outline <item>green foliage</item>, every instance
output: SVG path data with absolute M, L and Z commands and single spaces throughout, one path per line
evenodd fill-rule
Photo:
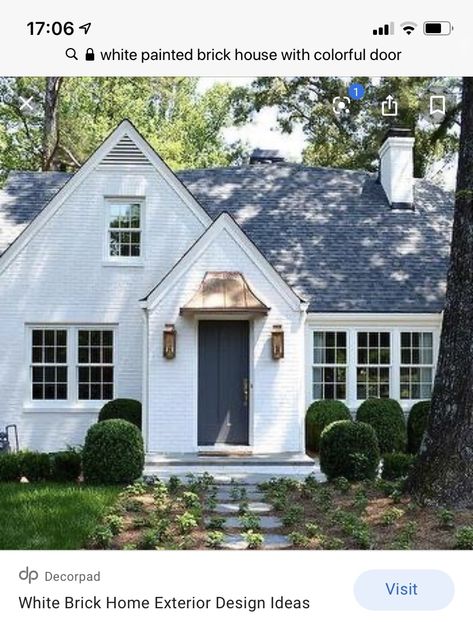
M 116 514 L 110 514 L 105 517 L 103 522 L 105 526 L 109 528 L 113 535 L 118 535 L 123 528 L 124 522 L 122 517 Z
M 321 468 L 328 478 L 332 479 L 342 476 L 351 481 L 375 478 L 380 458 L 377 439 L 373 428 L 365 423 L 355 423 L 351 421 L 339 421 L 331 424 L 322 432 L 320 447 L 320 462 Z
M 49 454 L 28 451 L 24 451 L 19 454 L 20 460 L 21 475 L 27 478 L 31 482 L 40 482 L 49 480 L 51 475 L 51 463 Z
M 74 484 L 46 483 L 22 485 L 15 483 L 6 483 L 0 485 L 0 528 L 2 549 L 35 550 L 65 550 L 84 549 L 90 538 L 91 533 L 116 499 L 119 492 L 115 487 L 81 486 Z
M 345 493 L 349 492 L 351 488 L 351 484 L 350 482 L 346 477 L 340 476 L 333 480 L 332 484 L 336 490 L 340 492 Z
M 142 475 L 144 463 L 144 453 L 143 440 L 140 432 L 136 426 L 126 421 L 117 419 L 110 419 L 93 425 L 87 432 L 83 452 L 83 468 L 85 480 L 90 483 L 116 483 L 129 484 Z
M 186 534 L 190 532 L 198 526 L 198 523 L 195 516 L 192 512 L 186 511 L 181 515 L 176 517 L 176 522 L 182 534 Z
M 423 436 L 426 430 L 429 416 L 431 403 L 430 400 L 427 400 L 418 402 L 411 407 L 407 422 L 407 451 L 413 454 L 418 454 Z
M 221 547 L 224 541 L 224 535 L 222 531 L 216 530 L 207 532 L 206 545 L 208 548 L 217 549 Z
M 306 446 L 309 451 L 319 451 L 320 443 L 320 437 L 325 427 L 334 421 L 347 420 L 351 418 L 349 409 L 341 401 L 335 400 L 320 400 L 312 403 L 307 410 L 306 419 Z
M 297 531 L 292 531 L 288 536 L 289 539 L 294 547 L 299 548 L 304 548 L 308 546 L 309 542 L 309 538 L 302 533 L 301 533 Z
M 307 522 L 305 525 L 305 529 L 306 533 L 309 538 L 313 538 L 317 537 L 321 535 L 321 530 L 319 525 L 313 522 Z
M 405 477 L 407 476 L 410 469 L 414 462 L 414 457 L 410 454 L 400 453 L 395 453 L 385 454 L 383 457 L 382 478 L 386 480 L 394 480 Z
M 283 521 L 284 526 L 289 527 L 301 522 L 304 516 L 304 507 L 299 504 L 291 504 L 285 512 L 282 518 L 282 523 Z
M 418 527 L 416 521 L 409 521 L 399 532 L 396 538 L 393 542 L 391 548 L 395 550 L 410 550 L 412 547 L 413 539 L 417 532 Z
M 96 527 L 93 531 L 90 538 L 91 547 L 101 549 L 105 549 L 109 548 L 111 543 L 113 539 L 113 533 L 111 528 L 108 525 L 102 524 Z
M 206 527 L 210 530 L 220 531 L 224 528 L 226 521 L 227 520 L 223 517 L 217 516 L 211 516 L 208 520 Z
M 51 455 L 51 480 L 62 482 L 70 481 L 72 482 L 77 481 L 81 473 L 82 467 L 82 457 L 80 451 L 70 450 L 58 452 Z
M 140 402 L 136 400 L 127 398 L 117 398 L 106 403 L 100 411 L 98 418 L 99 422 L 111 419 L 121 419 L 129 422 L 137 426 L 141 431 L 142 419 L 142 407 Z
M 244 533 L 244 538 L 247 544 L 247 549 L 259 549 L 264 543 L 264 536 L 260 533 L 255 532 L 250 529 Z
M 446 529 L 450 529 L 454 527 L 454 520 L 455 516 L 453 512 L 445 508 L 441 508 L 437 513 L 437 517 L 441 528 Z
M 405 513 L 403 509 L 394 507 L 391 507 L 384 511 L 381 517 L 381 523 L 386 526 L 390 526 L 396 523 Z
M 473 550 L 473 527 L 462 527 L 456 531 L 455 536 L 455 544 L 454 548 L 464 550 Z
M 459 104 L 439 126 L 427 121 L 423 110 L 426 94 L 431 87 L 440 87 L 459 92 L 461 85 L 460 79 L 454 78 L 387 77 L 376 80 L 371 78 L 353 77 L 352 81 L 360 82 L 366 87 L 366 94 L 362 100 L 350 102 L 350 115 L 334 116 L 330 103 L 334 97 L 346 92 L 348 82 L 338 77 L 259 77 L 249 87 L 237 89 L 235 95 L 239 122 L 246 122 L 255 113 L 268 106 L 276 106 L 279 126 L 283 132 L 291 133 L 296 127 L 302 127 L 306 143 L 302 161 L 310 165 L 337 167 L 352 169 L 376 170 L 378 163 L 378 150 L 383 137 L 390 125 L 390 118 L 382 116 L 379 102 L 385 99 L 387 95 L 394 93 L 400 102 L 399 115 L 396 120 L 397 126 L 415 129 L 416 139 L 414 170 L 416 177 L 422 177 L 433 162 L 441 160 L 451 161 L 458 147 L 458 135 L 455 128 L 459 122 Z
M 21 476 L 21 454 L 17 453 L 0 453 L 0 482 L 9 482 L 18 481 Z
M 247 512 L 241 516 L 239 520 L 241 525 L 243 529 L 248 530 L 259 531 L 261 524 L 260 517 L 252 512 Z
M 366 423 L 372 426 L 376 433 L 381 453 L 400 452 L 405 451 L 407 436 L 405 418 L 401 406 L 395 400 L 389 399 L 369 398 L 360 405 L 357 412 L 357 421 Z
M 244 149 L 240 143 L 229 144 L 223 137 L 223 130 L 234 123 L 233 105 L 235 89 L 227 83 L 217 83 L 203 90 L 197 78 L 178 77 L 69 77 L 62 79 L 59 94 L 59 141 L 53 159 L 53 167 L 57 170 L 76 170 L 124 118 L 130 119 L 172 169 L 224 166 L 240 161 Z M 9 102 L 0 106 L 0 180 L 10 170 L 39 170 L 41 166 L 46 78 L 0 78 L 0 98 Z M 38 105 L 36 114 L 27 114 L 21 108 L 20 96 L 32 97 Z

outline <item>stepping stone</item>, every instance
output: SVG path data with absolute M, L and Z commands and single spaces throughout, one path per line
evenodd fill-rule
M 260 548 L 264 550 L 269 549 L 285 549 L 291 546 L 289 539 L 285 536 L 276 534 L 263 534 L 264 538 L 264 542 Z M 248 548 L 245 538 L 239 534 L 226 534 L 222 546 L 223 549 L 236 550 L 244 550 Z
M 220 489 L 217 493 L 217 500 L 220 501 L 225 502 L 227 501 L 235 503 L 235 501 L 232 496 L 232 491 Z M 247 491 L 245 499 L 249 501 L 259 501 L 263 500 L 263 494 L 259 492 Z
M 260 517 L 260 528 L 262 532 L 266 529 L 277 529 L 282 527 L 282 523 L 280 519 L 275 516 L 269 516 L 265 515 Z M 228 528 L 231 529 L 242 529 L 242 526 L 239 517 L 231 516 L 226 519 L 224 529 Z
M 223 503 L 218 503 L 214 511 L 218 514 L 237 514 L 240 509 L 239 503 L 229 502 L 221 502 Z M 273 509 L 272 505 L 262 502 L 249 502 L 248 504 L 247 511 L 255 513 L 264 513 L 269 512 Z

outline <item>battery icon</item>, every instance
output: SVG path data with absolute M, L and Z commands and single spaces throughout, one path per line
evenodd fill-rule
M 450 35 L 453 29 L 453 27 L 450 22 L 446 21 L 432 21 L 428 22 L 424 22 L 424 34 L 428 36 L 443 36 Z

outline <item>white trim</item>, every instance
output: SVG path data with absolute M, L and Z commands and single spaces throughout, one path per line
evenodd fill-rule
M 307 315 L 307 322 L 309 325 L 326 326 L 342 326 L 349 327 L 354 325 L 362 327 L 369 326 L 374 329 L 379 326 L 383 327 L 387 325 L 414 326 L 433 326 L 440 327 L 442 320 L 442 313 L 338 313 L 321 313 L 309 312 Z
M 150 444 L 149 407 L 149 318 L 147 310 L 143 308 L 143 340 L 142 363 L 142 371 L 143 375 L 142 380 L 142 425 L 144 444 L 146 454 L 149 450 Z
M 119 351 L 118 324 L 108 323 L 61 323 L 47 322 L 41 323 L 35 322 L 33 323 L 25 323 L 25 359 L 26 379 L 25 396 L 22 407 L 23 412 L 99 412 L 103 405 L 111 400 L 79 400 L 78 395 L 78 334 L 80 330 L 112 331 L 113 335 L 113 378 L 113 399 L 117 398 L 117 381 L 119 361 Z M 32 334 L 34 330 L 65 330 L 67 334 L 67 342 L 66 363 L 63 365 L 67 367 L 67 384 L 68 398 L 64 400 L 60 399 L 47 400 L 49 399 L 36 400 L 32 399 Z
M 347 399 L 342 401 L 354 412 L 363 401 L 357 398 L 357 332 L 390 332 L 390 397 L 397 400 L 401 405 L 404 411 L 408 411 L 419 399 L 409 400 L 400 398 L 400 332 L 431 332 L 433 336 L 433 351 L 432 384 L 435 378 L 441 330 L 442 314 L 376 314 L 334 314 L 330 316 L 322 313 L 316 321 L 315 314 L 310 314 L 305 330 L 307 351 L 305 356 L 306 366 L 305 376 L 306 388 L 306 408 L 314 401 L 312 395 L 312 377 L 313 359 L 312 336 L 314 331 L 347 331 L 348 358 L 347 377 Z
M 125 120 L 116 128 L 75 174 L 61 189 L 11 244 L 0 257 L 0 274 L 4 271 L 36 234 L 41 230 L 60 208 L 68 197 L 72 194 L 91 172 L 99 166 L 101 161 L 107 154 L 119 141 L 125 135 L 129 136 L 148 158 L 156 170 L 181 199 L 199 221 L 205 226 L 210 226 L 211 219 L 202 207 L 182 183 L 165 164 L 160 157 L 148 144 L 129 121 Z
M 307 305 L 295 293 L 257 248 L 248 238 L 238 225 L 225 211 L 213 223 L 164 278 L 146 300 L 142 301 L 142 306 L 151 310 L 155 308 L 171 288 L 175 287 L 180 279 L 186 274 L 189 269 L 199 258 L 220 233 L 224 231 L 237 242 L 240 248 L 290 306 L 293 311 L 304 311 Z
M 113 266 L 126 267 L 144 267 L 146 260 L 146 217 L 147 213 L 146 204 L 146 198 L 142 195 L 135 196 L 125 195 L 105 195 L 103 198 L 103 215 L 104 219 L 103 228 L 103 255 L 102 266 L 107 267 Z M 129 205 L 133 203 L 140 205 L 140 252 L 139 256 L 114 256 L 110 255 L 110 242 L 109 238 L 110 228 L 110 207 L 111 203 Z M 130 232 L 137 231 L 130 229 Z

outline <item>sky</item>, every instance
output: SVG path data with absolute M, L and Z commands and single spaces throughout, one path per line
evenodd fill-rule
M 276 149 L 290 161 L 300 161 L 304 143 L 304 137 L 302 129 L 298 127 L 290 134 L 283 134 L 277 126 L 277 112 L 275 108 L 266 108 L 255 114 L 253 122 L 244 126 L 228 128 L 224 131 L 224 138 L 230 142 L 241 140 L 249 144 L 251 148 Z M 245 86 L 251 83 L 254 78 L 201 78 L 199 82 L 199 89 L 204 91 L 217 82 L 227 82 L 234 86 Z
M 224 136 L 227 141 L 232 142 L 239 139 L 249 144 L 250 148 L 260 148 L 277 149 L 287 159 L 291 161 L 301 161 L 301 156 L 305 141 L 303 132 L 301 127 L 296 127 L 291 134 L 282 133 L 277 124 L 277 109 L 268 107 L 255 114 L 252 122 L 240 127 L 232 127 L 224 130 Z M 448 189 L 454 189 L 455 185 L 457 163 L 456 160 L 446 166 L 445 162 L 440 162 L 432 167 L 428 172 L 427 177 L 436 183 L 439 183 Z M 199 79 L 199 90 L 204 91 L 217 82 L 226 82 L 236 86 L 244 86 L 250 84 L 254 78 L 250 77 L 235 78 L 217 77 Z

